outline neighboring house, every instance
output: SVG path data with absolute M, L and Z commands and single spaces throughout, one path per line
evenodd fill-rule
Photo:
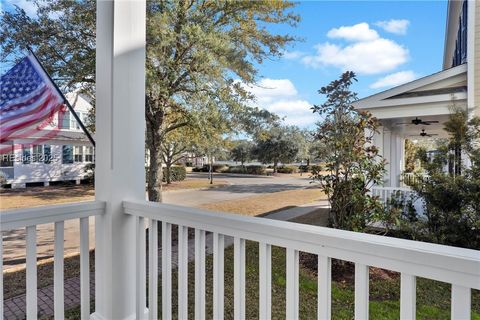
M 85 176 L 85 165 L 94 161 L 94 149 L 73 116 L 68 110 L 60 120 L 60 131 L 52 138 L 40 145 L 30 145 L 36 139 L 35 135 L 27 138 L 15 140 L 8 145 L 13 150 L 9 153 L 1 155 L 0 170 L 6 178 L 6 185 L 16 189 L 32 185 L 47 185 L 51 182 L 62 181 L 74 181 L 78 184 Z M 85 122 L 88 112 L 92 107 L 86 95 L 73 92 L 65 95 L 82 121 Z M 59 117 L 57 113 L 51 125 L 45 127 L 42 131 L 52 130 L 58 125 Z
M 380 120 L 381 124 L 380 132 L 375 136 L 374 142 L 388 163 L 384 186 L 391 187 L 399 187 L 401 174 L 404 169 L 405 161 L 404 143 L 406 138 L 420 139 L 433 133 L 437 137 L 446 137 L 446 133 L 443 129 L 444 122 L 448 120 L 452 105 L 467 110 L 470 115 L 480 115 L 480 1 L 449 1 L 444 52 L 443 70 L 433 74 L 356 101 L 353 105 L 358 109 L 367 110 Z

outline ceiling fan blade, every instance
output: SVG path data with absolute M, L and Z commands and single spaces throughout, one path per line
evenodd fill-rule
M 428 120 L 423 122 L 430 124 L 435 123 L 439 123 L 439 121 L 432 120 L 430 121 Z
M 407 125 L 412 123 L 396 123 L 396 125 Z
M 430 123 L 429 122 L 425 122 L 423 121 L 419 124 L 426 125 L 430 125 Z

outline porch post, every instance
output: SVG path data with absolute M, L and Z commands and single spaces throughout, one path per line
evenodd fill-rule
M 145 25 L 146 5 L 145 0 L 97 1 L 96 98 L 96 166 L 95 187 L 96 199 L 107 202 L 106 215 L 96 218 L 95 303 L 95 312 L 91 319 L 135 319 L 135 283 L 136 265 L 135 256 L 136 240 L 135 218 L 124 214 L 121 201 L 128 200 L 145 200 L 144 143 L 145 124 L 144 119 L 145 79 Z

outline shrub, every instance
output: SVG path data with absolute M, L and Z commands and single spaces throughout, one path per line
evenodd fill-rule
M 226 172 L 229 173 L 235 173 L 246 174 L 247 172 L 246 167 L 238 166 L 232 166 L 231 168 L 230 166 Z
M 95 175 L 95 163 L 89 163 L 84 166 L 84 171 L 86 174 L 84 177 L 87 183 L 93 184 L 94 183 Z
M 310 172 L 310 173 L 314 171 L 316 172 L 320 172 L 321 170 L 321 166 L 319 165 L 300 165 L 298 168 L 300 172 L 305 173 Z
M 1 187 L 7 183 L 7 175 L 2 171 L 0 171 L 0 187 Z
M 224 164 L 213 164 L 212 167 L 212 172 L 217 172 L 219 173 L 228 171 L 229 166 Z M 194 172 L 209 172 L 210 170 L 210 165 L 208 164 L 206 164 L 202 166 L 204 167 L 197 167 L 191 170 Z
M 227 171 L 225 172 L 232 173 L 245 174 L 264 175 L 266 174 L 266 170 L 264 166 L 258 165 L 251 165 L 249 166 L 244 166 L 246 167 L 239 166 L 235 166 L 229 167 Z
M 180 181 L 182 181 L 186 179 L 186 168 L 183 166 L 172 166 L 170 169 L 170 178 L 171 182 Z M 164 166 L 163 171 L 163 182 L 166 182 L 166 169 Z
M 284 173 L 289 174 L 298 172 L 298 167 L 296 166 L 281 166 L 277 168 L 277 172 L 280 173 Z
M 248 174 L 263 175 L 266 173 L 265 167 L 260 165 L 250 165 L 246 167 L 246 171 Z

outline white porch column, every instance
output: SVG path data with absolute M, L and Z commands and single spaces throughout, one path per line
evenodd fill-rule
M 95 187 L 96 199 L 107 202 L 106 215 L 96 218 L 96 234 L 95 289 L 96 309 L 92 319 L 135 319 L 135 281 L 136 267 L 135 242 L 136 234 L 134 218 L 123 213 L 122 200 L 145 200 L 144 148 L 145 133 L 144 112 L 145 82 L 145 25 L 146 5 L 145 0 L 97 1 L 96 109 L 96 166 Z
M 390 132 L 390 140 L 385 142 L 390 144 L 390 158 L 387 160 L 390 162 L 389 171 L 388 176 L 389 174 L 389 186 L 394 187 L 400 187 L 400 176 L 403 159 L 402 144 L 402 138 L 398 134 L 394 132 Z
M 383 127 L 383 156 L 386 161 L 387 162 L 385 166 L 386 172 L 384 178 L 384 186 L 392 186 L 391 175 L 392 162 L 391 153 L 392 148 L 391 141 L 392 132 Z
M 381 154 L 387 162 L 385 167 L 386 171 L 384 178 L 384 185 L 391 187 L 400 187 L 400 175 L 404 166 L 404 139 L 395 132 L 390 130 L 386 127 L 380 127 L 380 134 L 375 135 L 375 143 L 379 148 Z

